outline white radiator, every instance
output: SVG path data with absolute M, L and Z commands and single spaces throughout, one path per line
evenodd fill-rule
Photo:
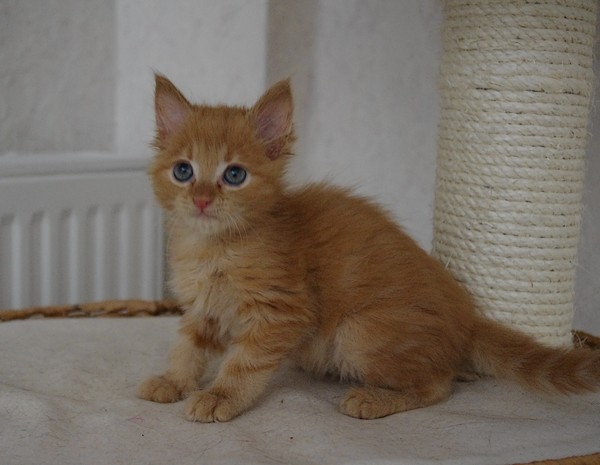
M 80 154 L 60 156 L 43 154 L 38 156 L 0 157 L 0 309 L 70 304 L 109 299 L 159 299 L 162 295 L 163 269 L 163 244 L 160 214 L 155 204 L 145 169 L 146 160 L 122 159 L 106 154 Z

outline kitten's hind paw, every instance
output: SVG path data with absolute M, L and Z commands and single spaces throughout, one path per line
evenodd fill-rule
M 178 387 L 175 382 L 164 376 L 155 376 L 148 379 L 139 386 L 137 393 L 138 397 L 150 401 L 162 403 L 169 403 L 176 402 L 183 399 L 184 395 L 183 390 Z
M 340 405 L 341 412 L 352 417 L 362 419 L 373 419 L 383 417 L 420 406 L 418 403 L 409 403 L 406 395 L 401 392 L 383 388 L 381 387 L 352 387 L 342 399 Z
M 342 413 L 355 418 L 364 419 L 370 419 L 379 418 L 394 413 L 389 407 L 381 396 L 374 395 L 377 393 L 377 389 L 360 388 L 351 388 L 342 399 L 340 403 L 340 409 Z

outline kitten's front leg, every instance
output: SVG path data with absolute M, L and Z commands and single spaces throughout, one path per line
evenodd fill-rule
M 185 412 L 188 420 L 203 422 L 219 422 L 228 421 L 237 416 L 252 405 L 262 393 L 271 378 L 280 365 L 299 344 L 305 331 L 297 322 L 267 323 L 263 321 L 237 339 L 231 346 L 218 371 L 216 378 L 208 389 L 192 393 L 186 401 Z
M 177 344 L 170 354 L 170 361 L 168 370 L 162 375 L 150 377 L 138 387 L 138 397 L 147 400 L 163 403 L 177 402 L 185 398 L 190 393 L 199 389 L 199 381 L 204 373 L 208 360 L 206 350 L 198 346 L 197 342 L 187 334 L 182 334 Z
M 279 362 L 268 362 L 262 363 L 245 360 L 237 354 L 231 357 L 227 357 L 219 371 L 217 377 L 209 389 L 192 393 L 186 401 L 185 413 L 188 420 L 203 422 L 221 422 L 228 421 L 237 416 L 252 405 L 264 390 L 268 382 L 279 366 Z M 232 348 L 234 353 L 244 349 Z

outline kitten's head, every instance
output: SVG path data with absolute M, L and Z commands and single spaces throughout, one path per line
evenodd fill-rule
M 269 89 L 252 108 L 192 105 L 169 80 L 156 74 L 155 102 L 156 134 L 154 143 L 157 153 L 149 169 L 155 194 L 162 207 L 169 212 L 172 220 L 184 222 L 202 234 L 217 234 L 224 231 L 242 231 L 271 209 L 281 196 L 285 164 L 290 155 L 293 141 L 292 114 L 293 106 L 289 81 L 281 81 Z

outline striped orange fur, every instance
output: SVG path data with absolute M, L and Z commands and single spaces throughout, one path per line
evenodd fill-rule
M 440 402 L 450 394 L 453 381 L 469 370 L 479 369 L 519 381 L 527 387 L 560 392 L 584 392 L 600 388 L 600 353 L 584 350 L 561 350 L 542 346 L 529 337 L 478 315 L 470 296 L 437 261 L 430 257 L 376 205 L 343 189 L 322 183 L 292 190 L 282 180 L 294 139 L 292 120 L 293 105 L 289 82 L 275 83 L 252 108 L 193 105 L 164 77 L 156 76 L 155 100 L 157 131 L 155 145 L 157 152 L 149 171 L 157 199 L 167 213 L 171 288 L 185 309 L 178 343 L 172 352 L 167 372 L 143 382 L 138 391 L 141 398 L 161 402 L 173 402 L 186 398 L 186 417 L 192 421 L 228 421 L 253 405 L 279 366 L 288 359 L 315 375 L 333 375 L 354 384 L 340 403 L 341 412 L 359 418 L 375 418 Z M 206 379 L 207 368 L 212 359 L 220 359 L 214 379 Z

